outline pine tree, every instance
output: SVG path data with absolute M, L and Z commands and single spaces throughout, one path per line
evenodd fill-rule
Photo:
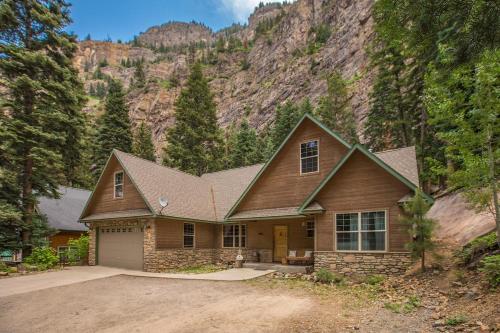
M 91 41 L 92 39 L 90 34 L 91 33 L 87 34 L 84 40 L 87 41 Z
M 425 263 L 426 253 L 433 250 L 435 248 L 435 244 L 432 238 L 436 223 L 434 220 L 425 217 L 426 214 L 430 207 L 429 203 L 425 201 L 421 190 L 417 189 L 414 197 L 404 207 L 405 214 L 401 217 L 401 221 L 407 225 L 408 225 L 410 235 L 414 240 L 406 244 L 407 249 L 412 253 L 413 257 L 421 259 L 421 270 L 425 272 Z
M 202 72 L 201 63 L 196 63 L 192 68 L 186 86 L 181 92 L 175 104 L 175 117 L 176 121 L 173 127 L 167 130 L 167 145 L 164 149 L 164 164 L 196 175 L 200 175 L 207 172 L 219 170 L 222 166 L 223 147 L 221 131 L 217 123 L 215 103 L 207 81 Z
M 143 62 L 142 61 L 138 61 L 135 66 L 134 79 L 134 86 L 137 88 L 141 88 L 145 86 L 146 82 L 146 76 L 144 70 Z
M 135 134 L 132 149 L 133 154 L 139 157 L 152 161 L 156 161 L 155 154 L 155 150 L 154 145 L 152 139 L 152 133 L 150 127 L 143 122 L 141 122 Z
M 7 116 L 2 120 L 6 130 L 2 142 L 7 148 L 9 161 L 7 173 L 15 176 L 18 191 L 8 192 L 9 198 L 0 198 L 5 203 L 20 202 L 22 206 L 12 206 L 16 209 L 21 209 L 23 221 L 27 230 L 22 236 L 23 245 L 29 246 L 30 234 L 36 196 L 57 196 L 57 188 L 67 177 L 71 177 L 70 170 L 78 159 L 78 144 L 83 125 L 81 109 L 85 100 L 83 86 L 78 77 L 78 73 L 72 66 L 72 57 L 77 48 L 76 36 L 66 33 L 65 28 L 71 21 L 69 15 L 69 4 L 63 0 L 53 1 L 38 1 L 34 0 L 14 1 L 2 1 L 0 8 L 0 63 L 1 89 L 5 91 L 2 103 Z M 66 159 L 71 157 L 71 165 L 66 165 Z
M 258 145 L 258 140 L 256 132 L 253 128 L 251 128 L 246 118 L 241 124 L 235 136 L 234 142 L 234 146 L 231 152 L 230 159 L 231 163 L 231 167 L 233 168 L 251 165 L 261 162 L 262 158 L 261 148 Z
M 95 158 L 97 174 L 100 174 L 113 149 L 117 149 L 126 152 L 131 152 L 132 148 L 132 136 L 130 123 L 127 106 L 125 104 L 125 98 L 123 88 L 120 82 L 113 80 L 109 83 L 105 106 L 105 111 L 100 121 L 97 136 L 97 141 L 98 145 Z
M 335 71 L 327 78 L 328 92 L 327 96 L 322 97 L 317 108 L 316 113 L 322 123 L 331 129 L 339 133 L 343 139 L 351 143 L 359 141 L 356 131 L 356 124 L 353 113 L 349 105 L 348 94 L 348 87 L 347 83 L 339 72 Z

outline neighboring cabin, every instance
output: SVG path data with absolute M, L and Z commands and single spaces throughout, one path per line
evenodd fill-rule
M 418 174 L 414 147 L 372 153 L 359 144 L 351 145 L 309 115 L 305 115 L 269 161 L 264 165 L 258 165 L 205 174 L 198 177 L 114 150 L 81 216 L 81 221 L 90 225 L 90 244 L 89 263 L 150 271 L 160 271 L 177 267 L 198 265 L 224 261 L 234 261 L 240 246 L 246 261 L 280 262 L 292 251 L 302 254 L 313 250 L 315 270 L 321 267 L 344 274 L 394 274 L 404 272 L 412 260 L 404 246 L 410 239 L 407 228 L 397 219 L 402 212 L 402 203 L 410 198 L 418 186 Z M 169 203 L 164 208 L 159 204 L 160 197 Z
M 68 250 L 68 240 L 78 238 L 87 231 L 86 226 L 78 221 L 85 205 L 90 196 L 91 192 L 87 190 L 61 186 L 58 190 L 61 198 L 57 199 L 41 197 L 36 207 L 37 212 L 47 218 L 49 226 L 57 230 L 57 233 L 49 238 L 49 246 L 53 248 L 60 255 Z

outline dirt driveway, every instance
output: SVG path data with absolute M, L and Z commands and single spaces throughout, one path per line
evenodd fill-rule
M 276 331 L 294 314 L 306 311 L 311 308 L 313 302 L 310 298 L 276 293 L 254 287 L 243 282 L 223 282 L 178 280 L 123 276 L 114 276 L 106 278 L 0 298 L 0 332 L 178 332 L 253 332 Z

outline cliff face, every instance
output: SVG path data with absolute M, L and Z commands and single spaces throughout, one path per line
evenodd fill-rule
M 230 28 L 215 34 L 200 24 L 169 24 L 149 29 L 137 39 L 143 44 L 157 46 L 178 46 L 183 44 L 204 41 L 209 45 L 217 39 L 219 34 L 224 34 L 227 41 L 232 35 L 250 46 L 246 49 L 241 47 L 231 51 L 216 53 L 214 47 L 207 46 L 190 51 L 180 48 L 160 53 L 148 49 L 108 43 L 82 43 L 76 61 L 87 84 L 98 82 L 91 77 L 96 67 L 84 70 L 85 63 L 90 62 L 96 66 L 105 57 L 110 65 L 101 68 L 102 72 L 123 81 L 127 87 L 135 69 L 119 65 L 123 60 L 144 58 L 148 82 L 145 88 L 130 90 L 127 95 L 130 109 L 130 116 L 134 125 L 145 120 L 152 128 L 158 153 L 163 144 L 165 129 L 173 124 L 174 102 L 189 72 L 189 64 L 195 59 L 212 58 L 205 67 L 205 74 L 210 78 L 210 85 L 217 103 L 219 123 L 224 127 L 240 121 L 246 113 L 252 126 L 260 131 L 273 121 L 276 106 L 288 100 L 299 102 L 308 96 L 315 105 L 321 96 L 326 94 L 326 76 L 334 69 L 339 70 L 345 78 L 353 82 L 351 86 L 351 106 L 359 127 L 368 111 L 368 95 L 373 77 L 367 68 L 368 60 L 366 48 L 373 38 L 373 23 L 371 15 L 372 0 L 299 0 L 290 5 L 272 5 L 257 9 L 250 17 L 248 26 Z M 325 43 L 312 48 L 315 37 L 314 28 L 325 25 L 332 34 Z M 267 22 L 267 29 L 262 29 L 262 22 Z M 179 85 L 171 84 L 178 81 Z

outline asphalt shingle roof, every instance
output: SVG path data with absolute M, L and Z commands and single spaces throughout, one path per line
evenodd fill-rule
M 250 166 L 205 174 L 199 177 L 160 165 L 117 150 L 114 150 L 115 155 L 139 191 L 143 196 L 148 206 L 155 215 L 160 215 L 206 221 L 224 221 L 225 216 L 236 202 L 264 165 L 260 164 Z M 418 174 L 414 146 L 375 153 L 380 159 L 418 187 Z M 270 216 L 282 216 L 297 215 L 297 207 L 282 207 L 284 208 L 268 209 L 235 213 L 230 219 L 255 218 Z M 160 196 L 168 199 L 168 205 L 162 210 L 159 201 Z M 146 211 L 140 211 L 140 216 L 151 215 Z M 88 216 L 81 220 L 96 219 L 96 216 Z M 114 218 L 106 215 L 99 218 Z M 82 211 L 83 205 L 78 212 Z M 314 207 L 308 207 L 310 210 Z
M 85 231 L 86 229 L 85 225 L 78 222 L 81 213 L 91 193 L 90 191 L 68 187 L 61 186 L 58 191 L 61 195 L 59 199 L 56 199 L 44 197 L 39 198 L 37 209 L 39 213 L 44 215 L 47 217 L 49 225 L 57 230 L 76 231 Z

